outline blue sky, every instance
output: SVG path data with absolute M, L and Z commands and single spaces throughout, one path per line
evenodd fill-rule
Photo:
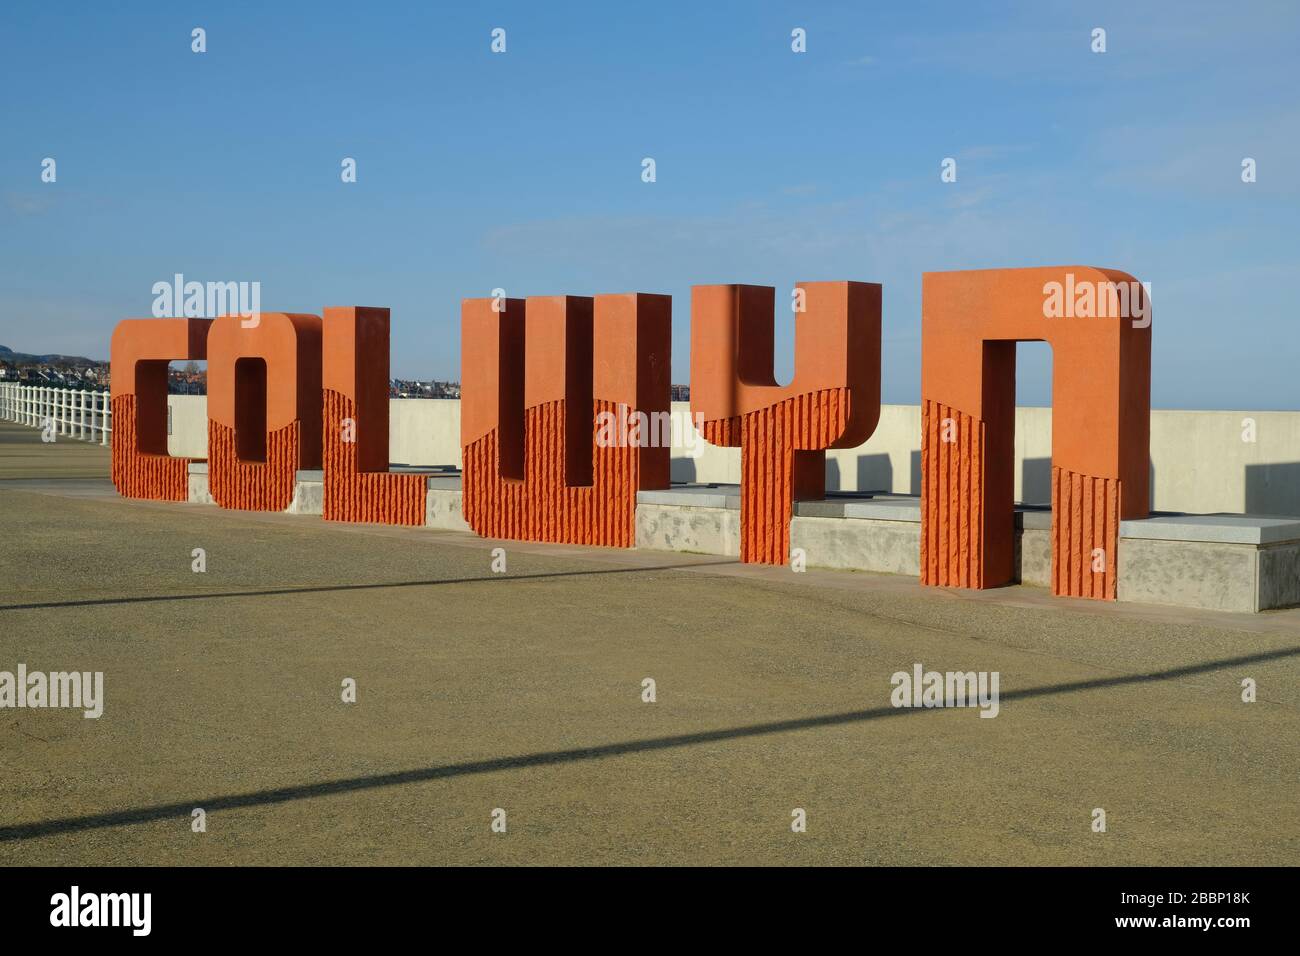
M 0 36 L 0 345 L 104 357 L 116 321 L 150 314 L 153 284 L 181 271 L 188 279 L 261 281 L 263 309 L 318 312 L 326 305 L 382 305 L 393 309 L 393 374 L 408 377 L 459 378 L 459 299 L 503 287 L 511 295 L 650 291 L 674 296 L 674 382 L 689 382 L 689 287 L 696 283 L 749 282 L 777 287 L 778 381 L 790 380 L 793 334 L 788 291 L 795 281 L 851 279 L 884 283 L 884 401 L 919 400 L 921 272 L 1076 263 L 1123 269 L 1152 284 L 1154 312 L 1153 405 L 1179 408 L 1300 409 L 1300 237 L 1300 5 L 1291 2 L 1031 3 L 66 3 L 5 0 Z M 1049 398 L 1047 347 L 1022 348 L 1019 400 L 1043 405 Z M 342 158 L 357 159 L 358 183 L 340 182 Z M 942 158 L 957 158 L 958 182 L 940 182 Z M 1241 183 L 1242 157 L 1258 161 L 1258 182 Z M 44 157 L 57 159 L 58 183 L 39 181 Z M 191 53 L 191 29 L 206 28 L 208 52 Z M 492 28 L 506 29 L 507 53 L 489 51 Z M 1107 53 L 1090 52 L 1092 28 L 1107 30 Z M 792 28 L 807 30 L 807 53 L 790 51 Z M 641 159 L 656 159 L 657 182 L 641 182 Z

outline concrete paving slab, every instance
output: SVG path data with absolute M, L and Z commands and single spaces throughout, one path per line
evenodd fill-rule
M 110 473 L 110 447 L 59 435 L 54 442 L 43 442 L 41 429 L 0 420 L 0 479 L 23 478 L 85 478 L 108 477 Z

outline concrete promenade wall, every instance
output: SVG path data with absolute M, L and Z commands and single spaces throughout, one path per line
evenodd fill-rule
M 1151 439 L 1154 509 L 1163 511 L 1300 516 L 1300 412 L 1197 411 L 1157 410 L 1152 412 Z M 858 448 L 830 451 L 827 456 L 827 491 L 888 491 L 905 494 L 920 494 L 920 408 L 913 405 L 883 405 L 879 425 L 873 437 Z M 395 463 L 423 466 L 460 464 L 458 400 L 390 400 L 390 459 Z M 1016 500 L 1031 504 L 1050 503 L 1051 409 L 1017 408 L 1015 451 Z M 697 458 L 688 457 L 683 447 L 673 448 L 672 477 L 677 481 L 740 483 L 739 449 L 710 446 L 696 436 L 704 452 Z M 201 396 L 171 396 L 170 454 L 206 458 L 206 399 Z M 1255 442 L 1243 441 L 1244 419 L 1254 420 Z M 689 403 L 673 403 L 674 416 L 689 416 Z

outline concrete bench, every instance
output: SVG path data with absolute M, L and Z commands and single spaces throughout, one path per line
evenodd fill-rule
M 1300 604 L 1300 518 L 1220 514 L 1190 515 L 1161 513 L 1145 519 L 1120 522 L 1117 600 L 1249 613 Z M 802 548 L 809 566 L 919 576 L 921 504 L 916 496 L 884 493 L 830 493 L 824 500 L 796 502 L 791 525 L 791 548 Z M 731 484 L 677 484 L 669 489 L 637 493 L 636 544 L 639 548 L 737 557 L 740 550 L 740 488 Z M 1015 511 L 1015 580 L 1026 585 L 1049 587 L 1051 570 L 1051 508 L 1019 505 Z M 461 475 L 455 468 L 418 468 L 394 464 L 392 472 L 427 474 L 426 528 L 470 531 L 462 512 Z M 299 471 L 289 514 L 321 515 L 323 499 L 323 471 Z M 189 501 L 211 504 L 206 462 L 189 465 Z
M 1300 517 L 1158 514 L 1149 518 L 1121 522 L 1118 561 L 1118 600 L 1242 612 L 1252 612 L 1300 604 Z M 809 566 L 920 576 L 920 498 L 904 494 L 832 494 L 823 500 L 796 502 L 791 525 L 791 548 L 803 548 Z M 739 486 L 713 484 L 675 486 L 669 490 L 641 492 L 637 498 L 637 547 L 735 556 L 739 554 Z M 1015 571 L 1019 583 L 1047 587 L 1051 577 L 1051 508 L 1019 505 L 1015 512 Z

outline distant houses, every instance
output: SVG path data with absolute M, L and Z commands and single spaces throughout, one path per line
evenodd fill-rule
M 176 395 L 206 395 L 206 369 L 200 369 L 196 363 L 191 362 L 182 368 L 171 367 L 168 371 L 168 393 Z
M 0 345 L 0 381 L 34 386 L 81 390 L 107 390 L 111 383 L 110 363 L 72 356 L 19 353 Z M 461 383 L 450 381 L 398 379 L 390 379 L 390 399 L 460 399 Z M 172 364 L 168 371 L 168 392 L 175 395 L 206 395 L 206 363 L 190 362 Z M 689 401 L 689 386 L 675 384 L 670 386 L 671 401 Z
M 107 366 L 98 367 L 92 366 L 73 368 L 40 363 L 34 364 L 19 364 L 0 361 L 0 382 L 4 382 L 43 387 L 78 390 L 101 390 L 107 387 L 109 379 Z
M 16 352 L 7 346 L 0 345 L 0 381 L 63 389 L 99 389 L 104 387 L 108 380 L 108 363 L 82 357 L 57 354 L 46 354 L 42 355 Z
M 72 367 L 49 363 L 13 362 L 0 358 L 0 381 L 33 386 L 81 390 L 106 390 L 111 384 L 110 366 L 106 364 Z M 430 380 L 426 381 L 395 379 L 390 381 L 390 397 L 408 399 L 459 399 L 461 385 L 457 382 Z M 193 361 L 181 367 L 171 367 L 168 371 L 168 393 L 175 395 L 205 395 L 207 391 L 206 370 Z
M 411 399 L 460 399 L 460 384 L 456 382 L 447 382 L 432 380 L 426 381 L 394 379 L 390 381 L 390 398 Z
M 107 390 L 111 383 L 111 371 L 108 363 L 92 363 L 75 365 L 53 362 L 14 361 L 0 352 L 0 381 L 36 386 L 80 390 Z M 460 383 L 450 381 L 391 379 L 389 393 L 391 399 L 458 399 L 462 396 Z M 174 366 L 168 369 L 168 392 L 175 395 L 206 395 L 206 369 L 193 361 L 179 367 Z M 689 401 L 689 386 L 671 385 L 671 401 Z

